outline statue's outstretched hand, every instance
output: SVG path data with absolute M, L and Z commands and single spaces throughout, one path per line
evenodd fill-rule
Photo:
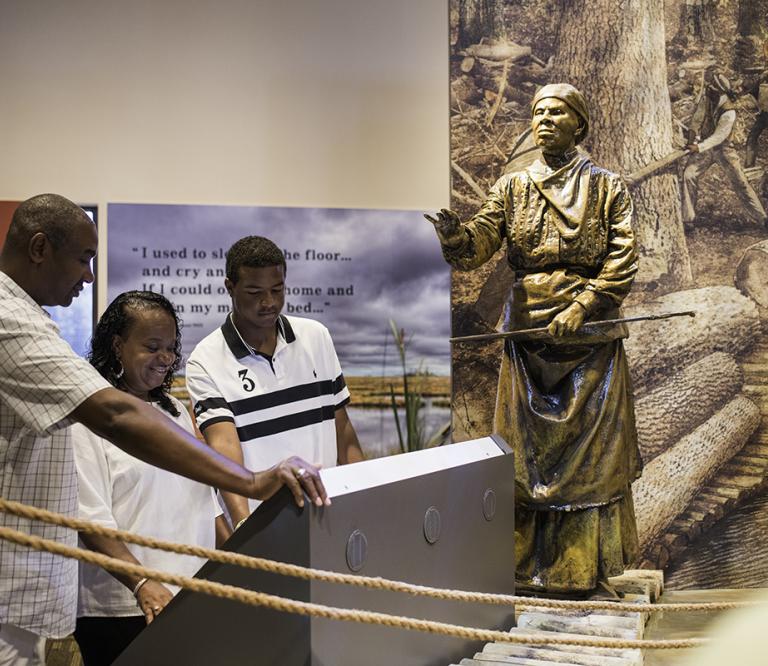
M 575 333 L 582 325 L 586 317 L 586 311 L 584 307 L 575 301 L 567 308 L 556 316 L 548 326 L 548 333 L 553 336 L 563 336 Z
M 454 244 L 461 238 L 462 227 L 459 215 L 450 209 L 443 208 L 432 217 L 430 214 L 424 214 L 425 218 L 434 225 L 436 231 L 439 237 L 444 244 L 451 244 L 452 240 Z

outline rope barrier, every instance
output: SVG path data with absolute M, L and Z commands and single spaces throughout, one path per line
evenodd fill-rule
M 520 607 L 589 611 L 605 610 L 631 612 L 677 612 L 720 611 L 761 605 L 766 602 L 759 601 L 723 602 L 703 602 L 687 604 L 665 604 L 633 603 L 609 601 L 583 601 L 548 599 L 534 599 L 522 596 L 444 589 L 375 577 L 354 575 L 315 569 L 277 561 L 218 550 L 168 542 L 106 527 L 16 502 L 0 499 L 0 511 L 33 520 L 37 520 L 87 533 L 115 539 L 141 546 L 179 554 L 203 558 L 220 563 L 308 580 L 314 580 L 379 590 L 398 592 L 447 600 L 494 605 L 516 605 Z
M 501 631 L 467 627 L 446 623 L 399 616 L 377 612 L 338 608 L 314 603 L 299 601 L 219 583 L 163 572 L 120 560 L 98 553 L 30 535 L 5 527 L 0 527 L 0 538 L 28 547 L 91 563 L 113 572 L 148 578 L 194 591 L 255 606 L 261 606 L 277 611 L 344 621 L 379 625 L 461 638 L 474 641 L 497 642 L 531 645 L 566 645 L 584 647 L 622 649 L 676 649 L 698 647 L 709 643 L 708 639 L 697 638 L 669 640 L 619 639 L 579 637 L 538 634 L 513 634 Z

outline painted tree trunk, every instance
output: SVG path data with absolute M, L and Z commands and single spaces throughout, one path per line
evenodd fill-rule
M 665 40 L 663 0 L 560 0 L 561 18 L 556 52 L 554 56 L 552 81 L 559 79 L 577 86 L 587 97 L 591 114 L 590 135 L 584 143 L 598 165 L 622 174 L 627 174 L 672 152 L 672 115 L 666 79 Z M 680 211 L 680 195 L 676 175 L 667 173 L 650 178 L 632 190 L 641 263 L 635 288 L 664 291 L 679 289 L 692 281 L 691 269 Z
M 740 0 L 738 12 L 738 25 L 737 29 L 742 36 L 746 37 L 759 32 L 760 24 L 760 17 L 765 17 L 768 10 L 768 3 L 764 0 Z
M 479 43 L 481 39 L 502 41 L 506 39 L 506 33 L 503 18 L 503 0 L 459 0 L 459 14 L 458 47 L 462 48 Z

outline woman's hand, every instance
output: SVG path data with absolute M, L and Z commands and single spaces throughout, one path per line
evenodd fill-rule
M 586 311 L 584 307 L 577 302 L 573 302 L 570 306 L 557 315 L 548 326 L 548 331 L 551 336 L 558 337 L 569 335 L 575 333 L 582 325 L 586 317 Z
M 136 594 L 137 602 L 145 617 L 147 624 L 151 623 L 170 601 L 174 595 L 163 585 L 157 581 L 147 580 L 140 588 Z

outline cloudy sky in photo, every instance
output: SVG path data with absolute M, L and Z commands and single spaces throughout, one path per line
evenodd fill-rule
M 187 356 L 197 342 L 223 322 L 230 301 L 223 289 L 223 276 L 206 275 L 224 268 L 223 254 L 235 240 L 247 235 L 267 236 L 289 255 L 286 284 L 289 292 L 321 289 L 319 294 L 288 293 L 284 313 L 315 318 L 329 327 L 346 375 L 375 375 L 396 373 L 400 367 L 388 323 L 391 318 L 407 332 L 409 366 L 441 374 L 449 374 L 450 294 L 449 273 L 431 225 L 416 211 L 169 205 L 110 204 L 108 208 L 108 300 L 125 290 L 148 288 L 162 292 L 182 310 L 184 351 Z M 174 251 L 187 256 L 166 256 Z M 338 254 L 338 260 L 324 258 Z

